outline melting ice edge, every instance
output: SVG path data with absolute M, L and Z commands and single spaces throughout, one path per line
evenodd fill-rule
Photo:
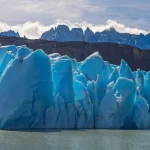
M 98 52 L 94 53 L 81 62 L 77 62 L 76 59 L 72 59 L 67 56 L 62 56 L 57 53 L 47 55 L 41 50 L 32 51 L 32 50 L 25 46 L 17 47 L 12 45 L 10 46 L 0 47 L 0 129 L 30 129 L 34 128 L 41 129 L 39 128 L 54 129 L 83 129 L 104 128 L 111 129 L 130 128 L 143 129 L 150 128 L 150 111 L 149 107 L 150 101 L 150 72 L 147 72 L 139 70 L 132 72 L 126 61 L 122 60 L 120 66 L 117 66 L 105 61 Z

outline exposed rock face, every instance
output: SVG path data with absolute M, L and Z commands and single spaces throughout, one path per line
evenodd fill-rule
M 20 37 L 19 33 L 11 30 L 3 32 L 0 32 L 0 36 L 4 36 L 13 37 Z
M 56 41 L 69 41 L 69 36 L 70 38 L 69 34 L 70 36 L 70 31 L 68 26 L 64 25 L 60 25 L 55 29 L 56 35 Z
M 59 25 L 55 30 L 55 34 L 58 36 L 54 38 L 56 39 L 51 39 L 51 35 L 50 37 L 51 31 L 53 28 L 46 32 L 42 34 L 41 39 L 45 39 L 50 41 L 54 40 L 59 42 L 66 41 L 83 41 L 92 43 L 101 42 L 108 42 L 121 44 L 125 44 L 129 45 L 143 49 L 150 49 L 150 34 L 145 35 L 141 34 L 137 35 L 126 33 L 120 33 L 116 31 L 114 27 L 112 27 L 109 29 L 99 32 L 93 33 L 93 31 L 88 28 L 83 32 L 83 30 L 79 28 L 72 28 L 72 30 L 69 30 L 69 27 L 65 25 Z M 71 38 L 68 38 L 69 37 Z
M 84 33 L 84 41 L 86 42 L 90 41 L 90 37 L 94 36 L 94 33 L 91 31 L 93 30 L 91 30 L 88 28 L 87 28 Z
M 22 45 L 26 45 L 30 48 L 34 49 L 34 50 L 38 49 L 42 49 L 48 54 L 55 53 L 59 53 L 63 55 L 67 55 L 80 61 L 85 59 L 88 56 L 93 53 L 97 51 L 101 54 L 104 59 L 105 60 L 116 65 L 120 64 L 121 59 L 123 59 L 128 63 L 132 70 L 135 70 L 139 68 L 146 71 L 150 70 L 150 51 L 148 50 L 143 50 L 127 45 L 118 44 L 102 42 L 101 43 L 97 43 L 77 42 L 59 42 L 42 40 L 38 39 L 39 40 L 31 40 L 23 38 L 11 37 L 6 37 L 2 36 L 1 35 L 0 40 L 1 45 L 10 45 L 14 44 L 18 46 Z
M 49 39 L 50 41 L 54 41 L 56 36 L 55 33 L 55 32 L 54 28 L 51 28 L 50 30 L 42 34 L 41 39 Z
M 81 28 L 73 28 L 70 32 L 70 41 L 83 41 L 84 40 L 83 31 Z

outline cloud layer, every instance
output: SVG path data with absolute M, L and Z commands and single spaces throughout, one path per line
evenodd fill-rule
M 74 0 L 76 1 L 70 0 L 0 0 L 0 30 L 13 29 L 19 32 L 21 36 L 25 35 L 30 38 L 39 38 L 42 33 L 47 30 L 52 26 L 49 25 L 56 26 L 59 22 L 69 25 L 70 27 L 75 26 L 84 28 L 88 26 L 95 31 L 100 31 L 109 27 L 114 26 L 118 31 L 122 32 L 126 32 L 139 34 L 141 32 L 145 34 L 150 31 L 149 25 L 150 23 L 150 0 L 127 0 L 123 1 L 119 0 Z
M 55 22 L 55 23 L 51 25 L 44 25 L 39 22 L 26 22 L 25 24 L 11 25 L 6 24 L 8 23 L 0 22 L 0 32 L 5 31 L 11 30 L 18 31 L 21 37 L 22 36 L 23 38 L 24 34 L 27 38 L 33 39 L 40 38 L 41 34 L 53 27 L 57 27 L 60 24 L 68 25 L 70 28 L 70 29 L 74 27 L 79 27 L 83 29 L 84 30 L 88 27 L 94 32 L 98 31 L 102 31 L 111 28 L 109 27 L 113 27 L 119 32 L 124 33 L 139 34 L 141 33 L 146 34 L 150 33 L 150 31 L 147 31 L 140 29 L 135 28 L 127 27 L 124 25 L 113 20 L 108 20 L 105 25 L 96 25 L 85 22 L 80 22 L 82 23 L 76 22 L 71 22 L 66 20 L 62 20 L 60 19 L 56 21 Z

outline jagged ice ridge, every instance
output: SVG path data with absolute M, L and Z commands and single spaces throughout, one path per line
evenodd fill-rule
M 33 51 L 25 46 L 16 47 L 12 45 L 8 46 L 0 47 L 0 129 L 31 129 L 35 128 L 42 129 L 40 128 L 53 129 L 90 129 L 109 128 L 107 129 L 134 128 L 145 129 L 150 128 L 150 111 L 149 107 L 150 101 L 150 72 L 138 70 L 136 72 L 132 72 L 126 61 L 122 60 L 120 66 L 113 65 L 103 59 L 98 52 L 94 53 L 81 62 L 77 62 L 75 59 L 55 53 L 47 55 L 41 50 Z

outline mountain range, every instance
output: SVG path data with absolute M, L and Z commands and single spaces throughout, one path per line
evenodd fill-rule
M 5 36 L 14 37 L 12 36 L 16 37 L 20 37 L 19 33 L 12 30 L 7 30 L 9 31 L 0 32 L 0 36 Z
M 138 35 L 134 34 L 124 33 L 120 33 L 116 31 L 114 27 L 112 27 L 108 29 L 101 32 L 95 32 L 95 33 L 89 28 L 87 28 L 84 32 L 82 28 L 72 28 L 70 31 L 70 28 L 68 26 L 64 25 L 58 25 L 57 27 L 53 28 L 53 27 L 48 31 L 44 32 L 41 36 L 40 39 L 44 39 L 44 40 L 61 42 L 78 41 L 82 42 L 95 43 L 106 42 L 113 43 L 124 44 L 136 47 L 141 49 L 145 49 L 150 50 L 150 33 L 146 35 L 142 34 L 142 33 Z M 11 30 L 8 31 L 0 33 L 0 36 L 8 36 L 13 37 L 11 36 L 20 37 L 19 33 Z
M 82 41 L 91 43 L 104 42 L 117 43 L 121 44 L 125 44 L 129 45 L 143 49 L 150 49 L 150 34 L 145 35 L 143 34 L 136 35 L 134 34 L 124 33 L 120 33 L 116 31 L 114 27 L 112 27 L 107 30 L 101 31 L 103 32 L 98 32 L 94 33 L 90 28 L 88 28 L 84 31 L 80 28 L 73 28 L 70 30 L 68 26 L 64 25 L 59 25 L 55 28 L 52 27 L 49 31 L 47 31 L 41 35 L 41 39 L 45 39 L 51 41 L 56 41 L 60 42 L 69 41 Z

